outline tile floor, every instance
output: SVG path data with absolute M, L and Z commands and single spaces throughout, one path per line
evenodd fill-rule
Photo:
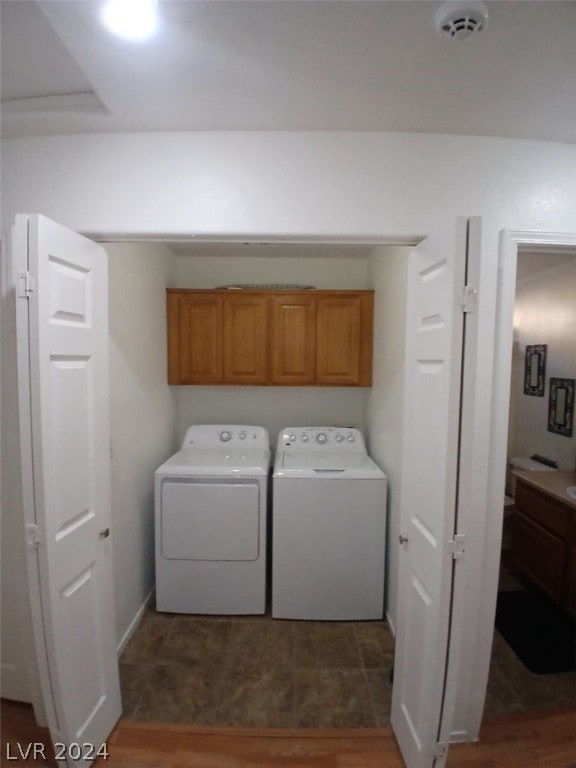
M 290 728 L 295 727 L 379 727 L 389 723 L 391 695 L 390 671 L 393 665 L 394 639 L 386 622 L 320 622 L 273 620 L 269 617 L 201 617 L 158 613 L 148 610 L 119 660 L 125 718 L 205 725 Z M 495 633 L 485 713 L 502 714 L 574 705 L 576 701 L 576 672 L 538 676 L 525 668 L 499 633 Z M 505 589 L 518 588 L 518 582 L 509 569 L 503 567 L 500 587 Z
M 205 725 L 260 727 L 377 727 L 388 724 L 391 692 L 390 673 L 393 661 L 393 636 L 385 622 L 301 622 L 272 619 L 268 617 L 203 617 L 163 614 L 148 611 L 130 640 L 120 660 L 121 683 L 125 718 Z

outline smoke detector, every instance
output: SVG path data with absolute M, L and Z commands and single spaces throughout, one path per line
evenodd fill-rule
M 436 28 L 439 35 L 449 39 L 464 40 L 476 35 L 486 28 L 488 21 L 488 8 L 483 2 L 448 0 L 436 11 Z

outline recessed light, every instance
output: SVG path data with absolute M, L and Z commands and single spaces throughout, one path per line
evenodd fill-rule
M 102 12 L 102 19 L 106 27 L 114 34 L 126 40 L 138 42 L 148 39 L 155 34 L 158 24 L 158 0 L 108 0 Z

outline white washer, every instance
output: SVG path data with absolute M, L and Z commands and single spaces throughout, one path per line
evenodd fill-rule
M 273 478 L 272 616 L 276 618 L 323 620 L 349 620 L 380 619 L 383 615 L 387 477 L 367 454 L 361 431 L 351 428 L 319 427 L 285 428 L 279 436 Z
M 158 468 L 155 475 L 156 605 L 158 611 L 210 614 L 260 614 L 265 612 L 266 588 L 266 571 L 267 489 L 270 459 L 269 436 L 263 427 L 228 425 L 201 425 L 188 428 L 180 451 Z

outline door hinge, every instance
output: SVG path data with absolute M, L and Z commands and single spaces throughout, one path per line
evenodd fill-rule
M 34 290 L 35 286 L 34 279 L 33 275 L 28 271 L 26 271 L 18 274 L 18 298 L 23 298 L 27 299 Z
M 42 542 L 41 543 L 41 539 L 38 525 L 34 524 L 26 524 L 26 543 L 28 548 L 33 550 L 38 548 Z
M 477 301 L 478 291 L 475 286 L 467 285 L 462 288 L 461 295 L 461 299 L 458 303 L 458 306 L 462 307 L 463 314 L 464 313 L 474 312 L 477 307 Z
M 448 742 L 444 742 L 438 741 L 433 750 L 433 758 L 441 758 L 445 756 L 447 752 L 449 744 Z
M 464 534 L 456 534 L 453 539 L 448 541 L 448 552 L 452 554 L 454 560 L 460 560 L 464 558 L 465 554 L 466 539 Z

